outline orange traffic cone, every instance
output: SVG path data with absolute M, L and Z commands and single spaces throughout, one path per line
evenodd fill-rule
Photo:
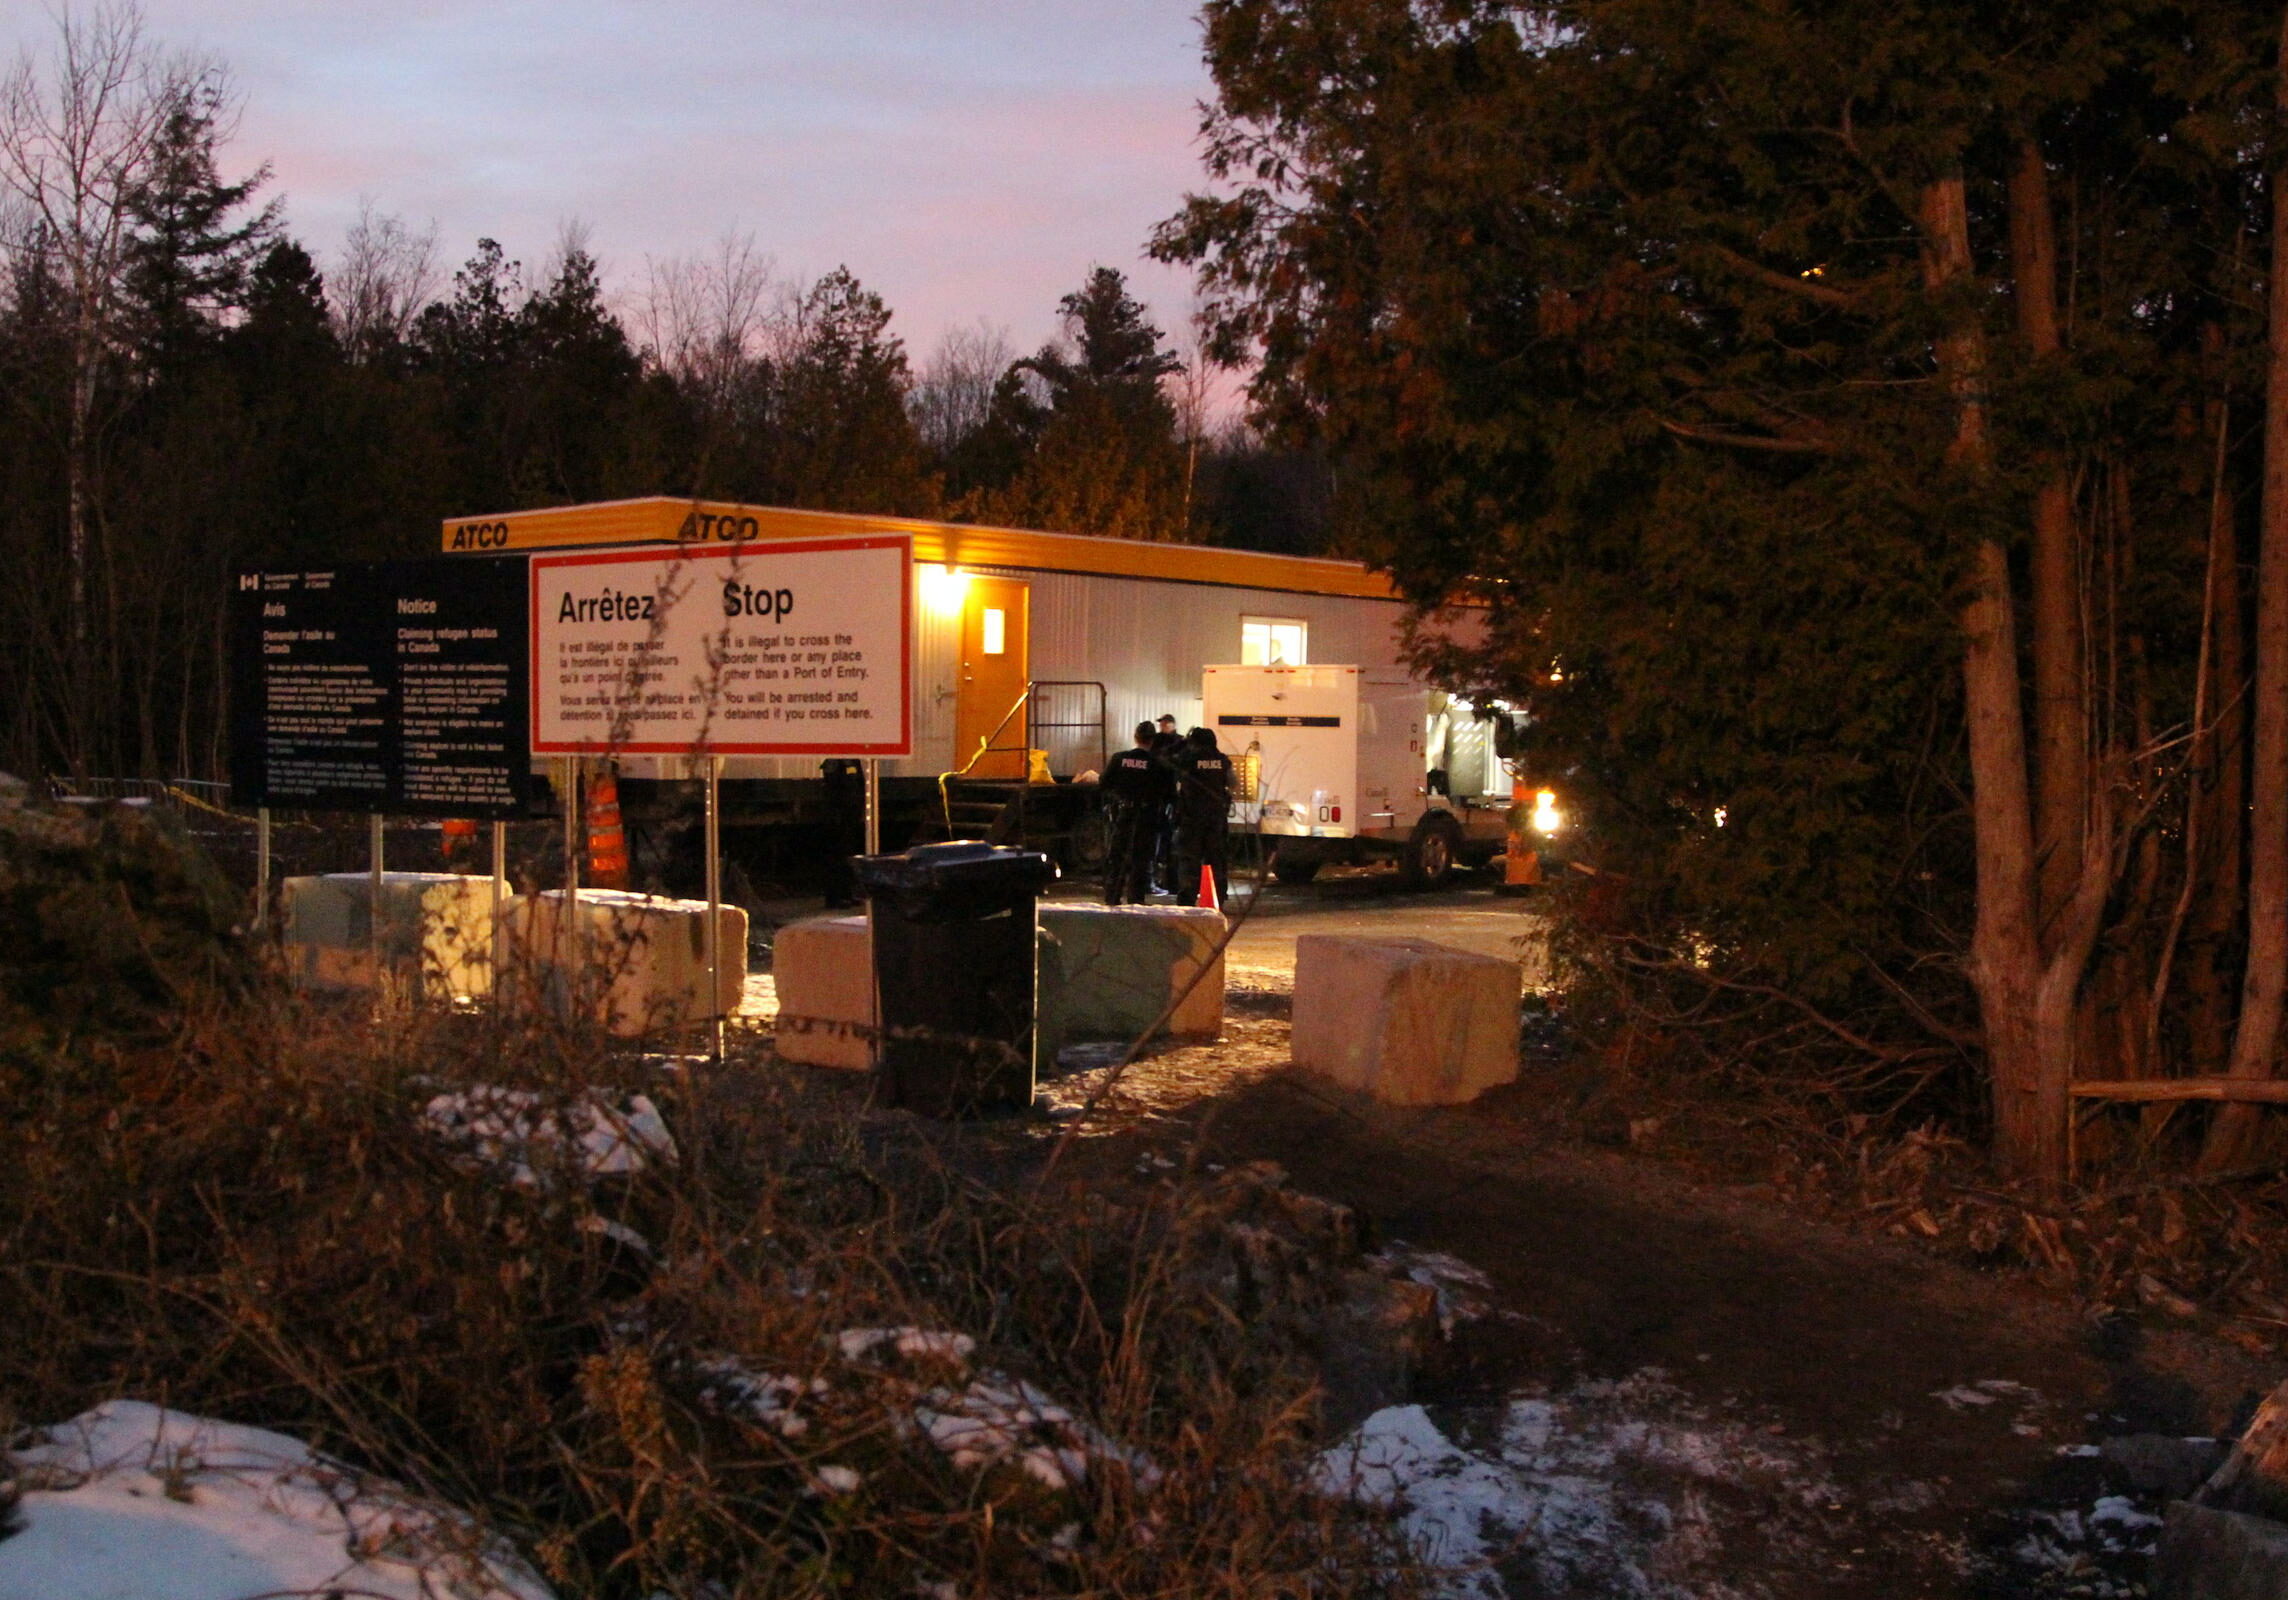
M 1221 911 L 1213 865 L 1203 864 L 1201 868 L 1201 879 L 1196 904 L 1211 909 Z
M 588 835 L 588 881 L 598 888 L 625 889 L 628 882 L 629 861 L 614 775 L 608 769 L 591 779 L 588 788 L 586 815 Z
M 442 856 L 447 870 L 463 870 L 472 862 L 477 846 L 478 822 L 474 819 L 448 819 L 441 820 L 440 827 Z

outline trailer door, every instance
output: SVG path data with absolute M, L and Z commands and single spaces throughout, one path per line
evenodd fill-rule
M 965 589 L 955 721 L 955 765 L 959 769 L 988 742 L 994 747 L 968 767 L 969 776 L 1021 780 L 1026 776 L 1027 715 L 1023 708 L 1009 715 L 1029 683 L 1029 585 L 1021 580 L 973 575 Z

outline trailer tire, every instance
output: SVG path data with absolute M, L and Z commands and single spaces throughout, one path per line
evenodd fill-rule
M 1322 862 L 1316 855 L 1294 855 L 1282 848 L 1274 853 L 1271 863 L 1271 873 L 1279 884 L 1291 886 L 1304 886 L 1312 882 L 1319 872 Z
M 1433 812 L 1421 819 L 1402 851 L 1400 865 L 1402 879 L 1410 887 L 1429 889 L 1443 888 L 1452 880 L 1457 869 L 1462 841 L 1461 831 L 1453 819 L 1440 812 Z
M 1103 811 L 1092 806 L 1074 823 L 1069 840 L 1069 867 L 1076 872 L 1093 875 L 1103 871 L 1109 857 L 1109 835 L 1107 822 Z

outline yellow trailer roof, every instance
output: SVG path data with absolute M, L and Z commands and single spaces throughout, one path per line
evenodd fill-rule
M 665 497 L 646 498 L 449 519 L 443 524 L 442 546 L 448 553 L 490 553 L 624 543 L 719 543 L 885 533 L 911 534 L 915 559 L 960 567 L 999 567 L 1131 577 L 1301 593 L 1384 599 L 1398 598 L 1385 577 L 1355 562 L 879 516 L 773 508 Z

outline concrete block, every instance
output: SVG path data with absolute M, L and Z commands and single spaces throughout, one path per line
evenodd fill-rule
M 872 1069 L 875 1012 L 869 923 L 864 914 L 807 919 L 781 928 L 772 943 L 772 971 L 779 1007 L 774 1048 L 783 1059 L 812 1065 L 862 1071 Z
M 2166 1600 L 2278 1600 L 2288 1593 L 2288 1527 L 2266 1518 L 2185 1502 L 2168 1505 L 2154 1565 L 2154 1594 Z
M 1418 940 L 1307 934 L 1297 940 L 1292 1039 L 1295 1064 L 1391 1104 L 1429 1105 L 1466 1103 L 1488 1088 L 1515 1080 L 1518 1073 L 1520 969 L 1517 963 Z
M 580 1006 L 617 1034 L 632 1036 L 729 1014 L 737 1008 L 746 981 L 748 916 L 736 906 L 719 907 L 721 983 L 710 1006 L 705 938 L 706 903 L 621 891 L 579 890 L 577 919 L 569 919 L 565 892 L 557 890 L 527 897 L 510 923 L 512 958 L 527 964 L 549 1002 L 567 1008 L 577 992 Z
M 433 997 L 472 997 L 489 993 L 492 985 L 493 882 L 489 876 L 415 872 L 383 872 L 379 910 L 379 952 L 384 976 L 410 993 Z M 376 913 L 371 873 L 286 877 L 281 886 L 283 950 L 291 983 L 309 989 L 363 989 L 373 987 Z
M 1225 991 L 1223 957 L 1217 947 L 1227 925 L 1221 913 L 1206 907 L 1156 906 L 1111 906 L 1049 901 L 1039 906 L 1039 924 L 1056 944 L 1059 979 L 1053 1003 L 1045 991 L 1041 1000 L 1044 1029 L 1063 1041 L 1134 1038 L 1152 1024 L 1203 965 L 1208 969 L 1169 1019 L 1161 1033 L 1186 1038 L 1214 1038 L 1221 1034 Z

